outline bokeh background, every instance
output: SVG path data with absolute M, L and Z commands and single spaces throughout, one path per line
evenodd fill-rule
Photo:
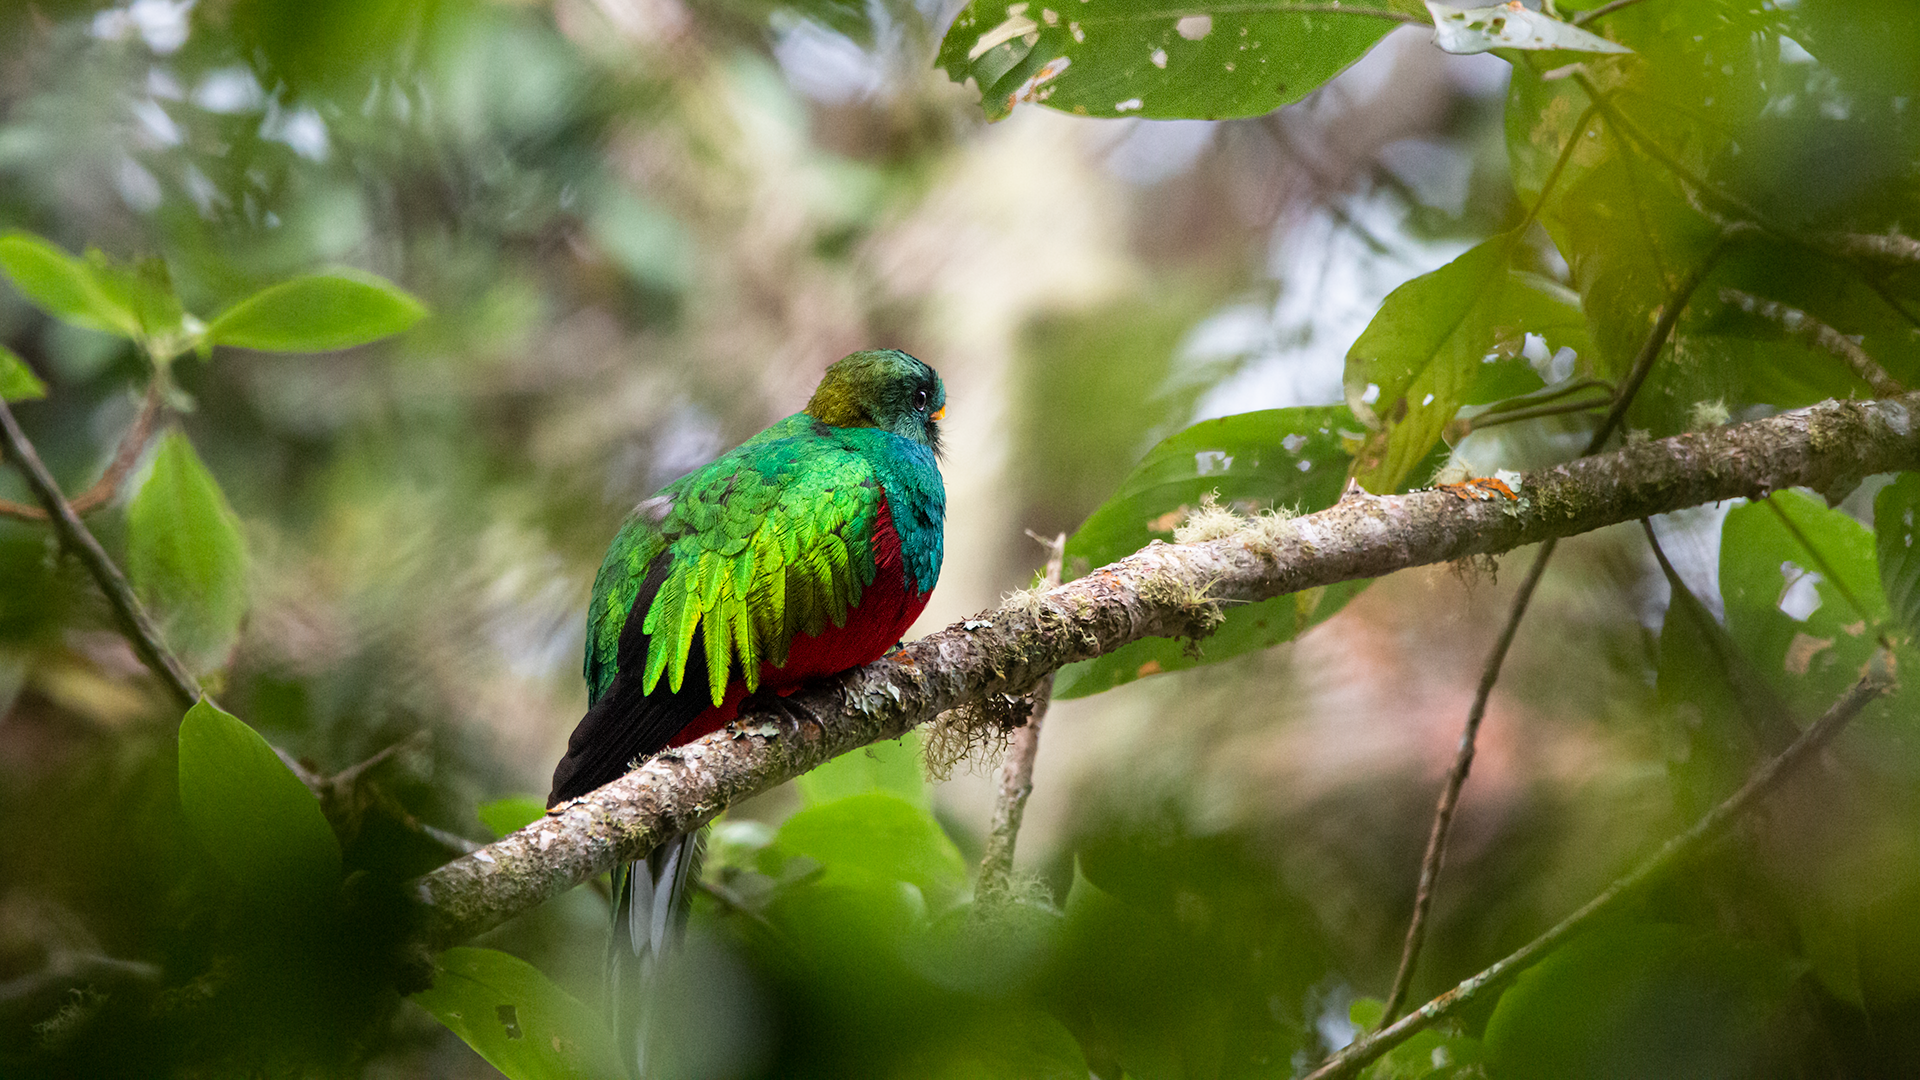
M 949 390 L 947 566 L 918 634 L 974 613 L 1033 578 L 1043 537 L 1074 528 L 1154 441 L 1199 418 L 1263 407 L 1339 402 L 1342 357 L 1388 290 L 1496 231 L 1515 214 L 1500 126 L 1506 64 L 1442 54 L 1403 30 L 1306 101 L 1258 120 L 1098 122 L 1026 107 L 994 126 L 930 61 L 952 5 L 749 0 L 136 1 L 130 5 L 10 1 L 0 8 L 0 220 L 78 249 L 163 256 L 189 309 L 204 313 L 317 264 L 349 264 L 385 274 L 428 303 L 433 317 L 396 341 L 321 357 L 222 351 L 177 362 L 173 410 L 239 513 L 251 553 L 252 613 L 218 688 L 226 706 L 318 770 L 333 773 L 425 731 L 382 775 L 386 792 L 422 823 L 484 841 L 476 806 L 509 795 L 539 795 L 585 700 L 579 670 L 586 596 L 605 544 L 636 500 L 801 404 L 828 362 L 860 347 L 902 347 L 936 366 Z M 1313 961 L 1308 996 L 1283 1007 L 1325 1045 L 1350 1036 L 1345 1003 L 1389 982 L 1435 791 L 1520 564 L 1396 574 L 1292 646 L 1054 706 L 1019 855 L 1035 886 L 1064 899 L 1078 854 L 1147 867 L 1178 912 Z M 165 967 L 190 937 L 171 810 L 175 716 L 141 671 L 85 579 L 38 527 L 0 521 L 0 1011 L 0 1041 L 41 1037 L 18 1007 L 57 973 L 110 959 Z M 1667 590 L 1630 531 L 1567 544 L 1494 697 L 1417 992 L 1441 989 L 1575 907 L 1676 820 L 1649 675 Z M 123 341 L 56 323 L 0 288 L 0 336 L 50 384 L 50 397 L 16 412 L 70 491 L 95 477 L 139 405 L 146 362 Z M 491 936 L 586 999 L 597 997 L 604 901 L 585 887 Z M 354 1066 L 373 1076 L 485 1076 L 492 1069 L 418 1009 L 402 1008 Z M 987 762 L 934 787 L 934 809 L 963 853 L 975 858 L 991 805 Z M 1703 530 L 1672 529 L 1675 556 L 1711 595 L 1712 512 Z M 740 1020 L 745 1056 L 718 1054 L 690 1075 L 757 1075 L 753 1021 Z M 800 800 L 782 790 L 735 811 L 735 819 L 779 822 Z M 720 941 L 710 986 L 752 983 Z M 112 507 L 90 519 L 112 548 L 120 530 Z M 26 499 L 17 475 L 0 469 L 0 498 Z

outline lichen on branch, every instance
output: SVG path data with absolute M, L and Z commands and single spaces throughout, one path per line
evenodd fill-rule
M 1644 442 L 1521 476 L 1515 500 L 1476 501 L 1435 489 L 1392 496 L 1354 495 L 1325 510 L 1278 523 L 1257 519 L 1201 543 L 1156 543 L 1074 581 L 939 631 L 874 663 L 795 693 L 786 712 L 821 717 L 822 724 L 799 723 L 785 714 L 753 713 L 721 732 L 659 755 L 619 780 L 559 808 L 521 831 L 441 867 L 416 882 L 435 947 L 458 943 L 709 820 L 727 807 L 860 746 L 899 735 L 944 711 L 998 695 L 1024 695 L 1046 674 L 1149 636 L 1177 637 L 1194 633 L 1193 596 L 1212 602 L 1257 601 L 1306 589 L 1490 553 L 1707 503 L 1802 485 L 1836 499 L 1873 473 L 1920 468 L 1919 393 L 1875 401 L 1831 402 L 1758 421 Z

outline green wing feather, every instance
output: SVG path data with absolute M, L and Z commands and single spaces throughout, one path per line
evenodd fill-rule
M 800 413 L 783 421 L 704 468 L 674 483 L 630 517 L 612 546 L 595 584 L 586 675 L 595 700 L 611 684 L 617 663 L 619 638 L 651 568 L 665 556 L 664 577 L 644 614 L 643 630 L 651 636 L 641 692 L 651 694 L 663 679 L 675 693 L 681 689 L 695 632 L 702 627 L 712 701 L 721 703 L 733 670 L 755 691 L 762 663 L 784 664 L 793 636 L 842 625 L 876 572 L 870 543 L 882 496 L 872 464 L 837 432 Z

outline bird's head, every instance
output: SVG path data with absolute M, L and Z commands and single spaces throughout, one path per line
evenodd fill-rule
M 939 452 L 938 421 L 944 416 L 946 399 L 943 383 L 935 371 L 921 360 L 899 350 L 873 350 L 853 353 L 830 366 L 804 411 L 814 418 L 834 427 L 872 427 L 888 431 Z

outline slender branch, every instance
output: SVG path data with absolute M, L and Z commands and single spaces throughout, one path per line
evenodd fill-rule
M 1834 254 L 1864 262 L 1879 263 L 1894 268 L 1920 265 L 1920 241 L 1896 232 L 1884 234 L 1828 233 L 1817 237 L 1822 246 Z
M 1668 619 L 1676 607 L 1691 624 L 1713 657 L 1762 752 L 1777 752 L 1789 744 L 1801 728 L 1791 708 L 1734 648 L 1726 632 L 1673 566 L 1656 534 L 1651 519 L 1642 518 L 1640 522 L 1651 552 L 1670 588 Z
M 1517 398 L 1513 398 L 1488 406 L 1479 416 L 1516 411 L 1524 411 L 1536 404 L 1552 402 L 1579 392 L 1594 389 L 1601 390 L 1610 403 L 1616 390 L 1614 385 L 1597 378 L 1569 379 L 1565 384 Z M 1523 406 L 1517 403 L 1525 401 L 1529 404 Z
M 1306 1080 L 1332 1080 L 1353 1076 L 1362 1068 L 1418 1032 L 1484 998 L 1643 887 L 1701 851 L 1822 748 L 1869 703 L 1894 688 L 1890 660 L 1882 652 L 1868 671 L 1817 721 L 1804 731 L 1787 749 L 1761 766 L 1738 791 L 1708 812 L 1688 830 L 1668 840 L 1660 849 L 1571 915 L 1529 943 L 1381 1031 L 1358 1038 L 1309 1074 Z
M 1016 844 L 1026 803 L 1032 791 L 1032 776 L 1040 733 L 1051 695 L 1053 674 L 1043 675 L 1029 695 L 1031 709 L 1024 724 L 1012 732 L 1000 772 L 1000 787 L 974 894 L 980 898 L 1006 895 L 1009 891 Z M 1048 590 L 1060 585 L 1067 534 L 1063 533 L 1045 543 L 1048 552 L 1043 583 Z
M 100 477 L 82 493 L 72 498 L 69 503 L 76 515 L 85 515 L 109 502 L 149 441 L 162 410 L 164 387 L 160 378 L 156 377 L 149 385 L 135 419 L 122 438 L 111 461 Z M 17 520 L 45 522 L 49 520 L 47 511 L 41 507 L 0 499 L 0 516 Z
M 790 952 L 799 953 L 798 949 L 783 931 L 745 899 L 726 886 L 703 875 L 694 882 L 695 889 L 706 894 L 730 913 L 743 917 L 772 940 L 780 943 Z
M 1723 287 L 1718 292 L 1722 301 L 1774 324 L 1790 337 L 1800 339 L 1841 359 L 1879 396 L 1893 396 L 1903 392 L 1905 388 L 1853 340 L 1807 312 L 1733 288 Z
M 0 432 L 6 455 L 24 476 L 64 546 L 86 566 L 106 596 L 126 636 L 146 666 L 159 676 L 185 709 L 203 696 L 199 684 L 164 644 L 158 630 L 122 573 L 67 502 L 4 401 L 0 401 Z
M 1458 799 L 1474 760 L 1477 734 L 1504 661 L 1537 586 L 1555 550 L 1557 538 L 1545 541 L 1514 599 L 1505 627 L 1487 660 L 1457 748 L 1456 757 L 1439 797 L 1422 863 L 1413 910 L 1403 944 L 1402 955 L 1383 1011 L 1382 1026 L 1394 1022 L 1405 1000 L 1424 940 L 1433 897 L 1444 861 Z M 1681 313 L 1724 249 L 1724 240 L 1707 254 L 1664 304 L 1627 377 L 1618 388 L 1611 409 L 1590 438 L 1582 457 L 1596 454 L 1612 436 L 1670 338 Z
M 1573 25 L 1582 26 L 1642 1 L 1640 0 L 1612 0 L 1612 2 L 1576 15 L 1572 20 Z
M 1624 420 L 1626 414 L 1671 335 L 1678 319 L 1701 282 L 1717 263 L 1730 241 L 1748 231 L 1746 226 L 1735 225 L 1724 228 L 1717 243 L 1678 286 L 1657 317 L 1655 325 L 1635 359 L 1627 377 L 1620 385 L 1613 406 L 1591 438 L 1584 452 L 1587 456 L 1596 453 Z
M 1424 941 L 1432 900 L 1444 862 L 1452 823 L 1460 795 L 1475 756 L 1477 735 L 1493 688 L 1531 598 L 1557 546 L 1556 538 L 1544 542 L 1513 600 L 1505 627 L 1487 661 L 1456 750 L 1456 757 L 1437 804 L 1421 866 L 1413 913 L 1410 919 L 1397 972 L 1385 1004 L 1381 1025 L 1395 1021 L 1405 1001 Z
M 1519 477 L 1519 500 L 1471 501 L 1433 490 L 1390 496 L 1352 495 L 1324 511 L 1289 520 L 1257 519 L 1229 536 L 1194 544 L 1158 543 L 1069 583 L 935 633 L 859 670 L 803 688 L 788 701 L 824 722 L 797 726 L 786 712 L 753 711 L 727 729 L 655 757 L 621 779 L 555 809 L 535 824 L 417 879 L 416 895 L 427 906 L 423 934 L 437 947 L 463 941 L 621 862 L 643 857 L 664 838 L 694 829 L 733 803 L 771 788 L 839 754 L 899 735 L 943 711 L 997 694 L 1021 694 L 1062 665 L 1102 655 L 1138 639 L 1204 635 L 1214 603 L 1251 602 L 1321 586 L 1523 546 L 1696 505 L 1801 485 L 1823 492 L 1845 489 L 1874 473 L 1920 468 L 1919 393 L 1872 401 L 1834 401 L 1760 420 L 1639 443 Z
M 1558 415 L 1576 414 L 1610 406 L 1613 399 L 1611 393 L 1606 397 L 1546 404 L 1485 413 L 1464 420 L 1462 434 L 1495 426 Z

